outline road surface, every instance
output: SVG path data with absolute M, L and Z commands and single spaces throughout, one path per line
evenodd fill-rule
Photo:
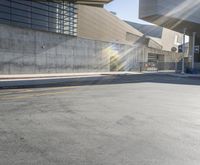
M 114 76 L 104 81 L 76 85 L 55 87 L 0 90 L 0 165 L 200 165 L 200 79 L 181 78 L 159 75 L 148 74 L 146 75 L 132 75 Z

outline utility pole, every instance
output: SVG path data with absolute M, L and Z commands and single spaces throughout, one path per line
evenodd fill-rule
M 180 73 L 184 74 L 185 72 L 185 59 L 184 59 L 186 51 L 185 42 L 186 30 L 188 29 L 184 28 L 183 41 L 183 49 L 182 62 L 182 72 Z
M 193 32 L 193 39 L 192 52 L 192 71 L 194 68 L 194 62 L 195 48 L 195 44 L 196 32 Z

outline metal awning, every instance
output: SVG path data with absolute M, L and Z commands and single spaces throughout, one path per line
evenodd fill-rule
M 79 4 L 92 5 L 103 5 L 111 2 L 112 1 L 114 0 L 50 0 L 56 2 L 57 2 L 61 1 L 59 2 L 66 1 L 67 1 Z M 42 1 L 48 1 L 46 0 L 41 0 Z M 37 0 L 37 1 L 41 1 L 39 0 Z

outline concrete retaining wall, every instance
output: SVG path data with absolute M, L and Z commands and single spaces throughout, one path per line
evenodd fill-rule
M 15 74 L 38 73 L 52 73 L 75 72 L 79 72 L 110 71 L 110 57 L 114 55 L 118 55 L 120 59 L 124 59 L 123 63 L 130 63 L 126 66 L 126 70 L 137 69 L 136 63 L 138 63 L 140 54 L 136 52 L 137 51 L 128 45 L 122 45 L 105 42 L 90 40 L 47 32 L 39 31 L 23 28 L 14 27 L 9 25 L 0 24 L 0 74 Z

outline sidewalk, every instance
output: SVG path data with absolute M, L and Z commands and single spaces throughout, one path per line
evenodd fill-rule
M 112 76 L 120 75 L 133 74 L 139 74 L 141 73 L 133 72 L 94 72 L 92 73 L 66 73 L 46 74 L 34 74 L 6 75 L 0 75 L 0 89 L 9 88 L 15 88 L 34 87 L 46 87 L 55 85 L 59 85 L 66 84 L 66 85 L 74 83 L 75 84 L 86 82 L 90 82 L 103 80 L 108 78 Z
M 172 72 L 158 72 L 157 74 L 165 75 L 177 77 L 184 78 L 200 78 L 200 74 L 188 74 L 186 73 L 184 74 Z

